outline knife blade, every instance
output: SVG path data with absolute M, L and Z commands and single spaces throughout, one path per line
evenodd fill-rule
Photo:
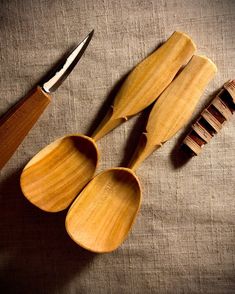
M 58 66 L 44 79 L 33 89 L 4 115 L 0 119 L 0 171 L 11 157 L 39 118 L 48 105 L 51 101 L 51 97 L 48 93 L 54 92 L 68 76 L 80 59 L 85 51 L 93 35 L 94 31 L 93 29 L 69 54 L 66 58 L 64 58 Z

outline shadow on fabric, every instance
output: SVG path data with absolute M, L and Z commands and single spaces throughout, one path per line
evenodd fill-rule
M 1 258 L 0 271 L 0 293 L 52 293 L 57 291 L 76 276 L 80 275 L 90 264 L 96 254 L 86 251 L 74 243 L 69 237 L 66 232 L 64 223 L 66 212 L 54 213 L 47 213 L 40 210 L 29 203 L 24 197 L 20 189 L 19 182 L 20 170 L 6 179 L 0 186 L 0 254 Z

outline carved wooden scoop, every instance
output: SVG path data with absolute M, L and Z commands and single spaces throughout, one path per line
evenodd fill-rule
M 65 136 L 59 139 L 47 146 L 35 156 L 31 160 L 25 167 L 21 176 L 21 188 L 26 198 L 32 203 L 41 209 L 50 212 L 56 212 L 67 208 L 72 201 L 93 176 L 98 162 L 98 150 L 95 142 L 104 135 L 135 114 L 141 111 L 153 102 L 171 82 L 182 65 L 186 64 L 192 56 L 195 51 L 195 46 L 191 39 L 184 33 L 175 32 L 162 46 L 137 66 L 127 78 L 120 91 L 116 97 L 113 105 L 103 121 L 91 138 L 84 135 L 76 134 Z
M 141 162 L 168 140 L 188 121 L 195 107 L 207 84 L 212 78 L 216 71 L 216 67 L 207 57 L 194 56 L 189 63 L 183 70 L 162 94 L 155 104 L 150 114 L 145 133 L 143 133 L 138 147 L 130 163 L 129 168 L 115 168 L 109 169 L 98 175 L 87 185 L 69 209 L 66 219 L 66 229 L 71 238 L 77 243 L 84 248 L 94 252 L 110 252 L 117 248 L 123 241 L 126 237 L 134 221 L 141 204 L 141 190 L 139 181 L 134 172 Z

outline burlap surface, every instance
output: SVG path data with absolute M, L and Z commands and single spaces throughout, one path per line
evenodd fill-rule
M 52 103 L 1 173 L 0 185 L 0 283 L 1 293 L 116 293 L 235 293 L 235 198 L 234 187 L 235 139 L 234 122 L 227 123 L 221 132 L 207 145 L 202 154 L 185 163 L 181 160 L 177 145 L 184 130 L 143 163 L 138 172 L 143 188 L 143 203 L 135 225 L 127 240 L 113 253 L 102 255 L 92 254 L 78 247 L 67 235 L 64 228 L 65 212 L 54 214 L 43 213 L 25 200 L 19 188 L 19 174 L 25 163 L 43 147 L 64 134 L 75 132 L 87 133 L 97 124 L 106 110 L 116 84 L 140 61 L 171 35 L 174 30 L 184 31 L 192 37 L 198 46 L 198 53 L 207 55 L 218 65 L 218 74 L 208 87 L 197 108 L 194 118 L 208 100 L 211 94 L 227 80 L 235 77 L 235 4 L 234 0 L 212 1 L 182 1 L 178 0 L 158 1 L 120 1 L 96 0 L 66 1 L 0 0 L 0 115 L 4 112 L 30 89 L 70 47 L 79 41 L 94 27 L 95 35 L 82 60 L 67 80 L 56 92 Z M 98 171 L 126 162 L 131 154 L 145 119 L 144 115 L 130 120 L 102 139 L 98 144 L 101 155 Z

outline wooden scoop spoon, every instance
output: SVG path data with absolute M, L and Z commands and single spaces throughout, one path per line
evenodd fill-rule
M 128 77 L 122 87 L 115 99 L 114 104 L 110 109 L 103 121 L 91 138 L 84 135 L 77 134 L 69 135 L 59 139 L 47 146 L 32 159 L 25 167 L 21 176 L 21 188 L 26 198 L 32 203 L 43 210 L 50 212 L 56 212 L 67 208 L 72 201 L 94 174 L 98 161 L 98 150 L 95 142 L 118 125 L 125 121 L 131 116 L 141 111 L 153 102 L 163 91 L 170 83 L 182 65 L 186 64 L 195 51 L 195 46 L 191 39 L 184 33 L 176 32 L 162 46 L 137 66 Z
M 85 188 L 69 209 L 66 219 L 66 229 L 71 238 L 78 244 L 88 250 L 99 253 L 112 251 L 118 247 L 126 237 L 134 221 L 141 204 L 141 190 L 139 181 L 134 172 L 141 162 L 175 134 L 188 120 L 207 84 L 212 78 L 216 71 L 216 67 L 207 57 L 194 56 L 186 67 L 162 94 L 155 104 L 150 114 L 145 133 L 143 133 L 140 142 L 128 168 L 113 168 L 105 171 L 94 178 Z

